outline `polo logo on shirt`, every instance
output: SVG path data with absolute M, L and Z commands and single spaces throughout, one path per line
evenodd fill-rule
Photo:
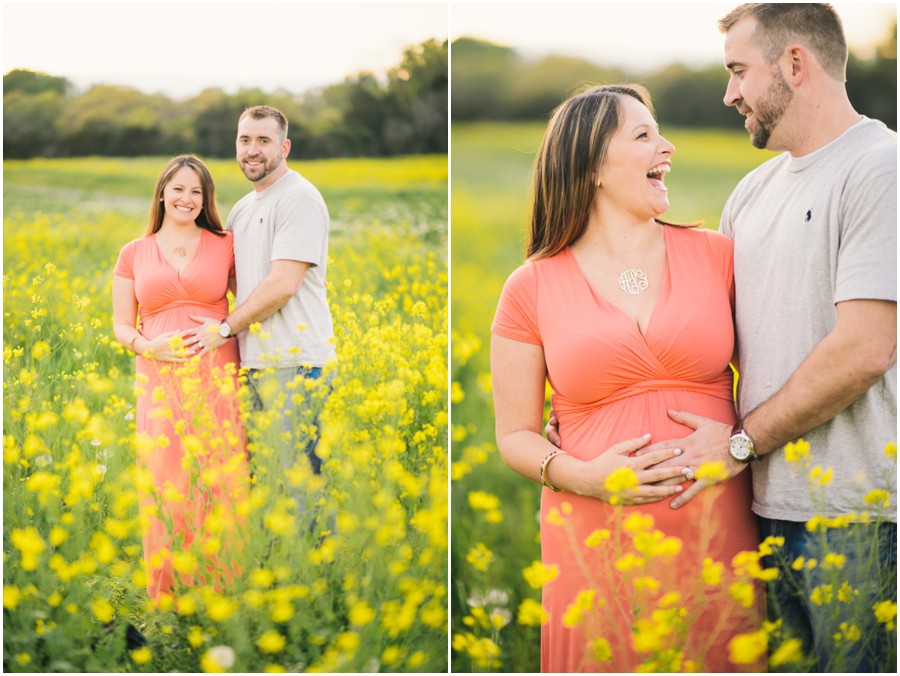
M 808 210 L 805 217 L 804 222 L 808 223 L 811 221 L 812 217 L 812 211 Z

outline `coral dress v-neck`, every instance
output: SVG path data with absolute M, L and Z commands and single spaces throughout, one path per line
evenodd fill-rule
M 150 598 L 172 593 L 179 584 L 211 584 L 219 588 L 240 571 L 233 559 L 245 535 L 234 506 L 245 497 L 249 483 L 245 433 L 239 416 L 238 381 L 239 355 L 237 341 L 232 338 L 216 350 L 180 365 L 136 356 L 137 407 L 136 412 L 138 467 L 149 472 L 153 486 L 143 485 L 141 507 L 145 564 Z M 161 255 L 154 235 L 132 241 L 121 250 L 114 274 L 134 281 L 142 335 L 150 340 L 163 333 L 197 327 L 190 314 L 222 319 L 228 315 L 227 289 L 229 277 L 234 275 L 233 236 L 229 233 L 219 236 L 202 229 L 196 252 L 180 272 Z
M 491 329 L 496 335 L 542 346 L 564 450 L 582 460 L 593 459 L 616 443 L 651 432 L 653 441 L 680 438 L 693 431 L 669 419 L 668 409 L 686 411 L 734 424 L 733 377 L 729 364 L 734 345 L 732 241 L 713 231 L 665 227 L 667 274 L 644 335 L 627 315 L 593 291 L 570 249 L 550 258 L 527 263 L 509 276 Z M 634 671 L 649 659 L 653 648 L 681 642 L 685 659 L 700 659 L 708 671 L 732 671 L 737 668 L 728 661 L 728 642 L 735 634 L 758 629 L 761 621 L 761 596 L 758 592 L 749 609 L 741 607 L 721 588 L 713 589 L 700 578 L 706 557 L 728 569 L 735 553 L 758 548 L 758 531 L 751 509 L 749 471 L 707 490 L 678 511 L 669 508 L 669 499 L 647 505 L 616 508 L 601 500 L 543 489 L 541 504 L 541 547 L 543 564 L 558 567 L 558 577 L 543 587 L 542 602 L 551 619 L 542 628 L 541 667 L 544 672 L 601 671 Z M 646 555 L 633 549 L 644 538 L 646 552 L 655 530 L 681 541 L 680 552 L 672 558 L 660 555 L 645 568 Z M 664 605 L 687 609 L 685 617 L 670 619 L 671 633 L 647 620 L 658 601 L 660 613 L 670 612 Z M 580 619 L 574 607 L 580 591 L 595 589 L 590 611 Z M 639 513 L 653 517 L 651 521 L 628 517 Z

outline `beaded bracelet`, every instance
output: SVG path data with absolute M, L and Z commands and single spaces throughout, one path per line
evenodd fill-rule
M 561 492 L 561 489 L 554 486 L 549 483 L 546 476 L 546 470 L 551 460 L 559 455 L 569 455 L 566 452 L 559 449 L 557 449 L 550 452 L 543 460 L 540 466 L 540 476 L 542 484 L 554 492 Z

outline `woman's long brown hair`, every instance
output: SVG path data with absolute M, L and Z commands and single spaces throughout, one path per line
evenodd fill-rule
M 572 96 L 557 107 L 552 115 L 535 162 L 533 189 L 533 207 L 527 251 L 528 259 L 541 259 L 557 254 L 584 234 L 597 188 L 594 178 L 606 155 L 610 139 L 619 127 L 621 96 L 630 96 L 638 100 L 655 115 L 650 95 L 646 88 L 635 84 L 592 86 Z

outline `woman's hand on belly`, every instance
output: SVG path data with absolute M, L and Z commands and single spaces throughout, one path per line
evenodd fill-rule
M 573 486 L 577 494 L 589 496 L 614 504 L 634 505 L 652 503 L 668 498 L 682 491 L 681 485 L 658 485 L 656 483 L 679 477 L 684 480 L 684 467 L 670 465 L 663 467 L 656 466 L 665 461 L 670 461 L 682 453 L 679 448 L 655 451 L 639 456 L 631 455 L 649 442 L 650 435 L 621 442 L 611 447 L 592 460 L 582 461 L 568 455 L 560 457 L 547 468 L 555 474 L 548 478 L 551 485 Z
M 186 362 L 191 355 L 197 339 L 190 330 L 176 330 L 160 334 L 151 340 L 145 339 L 145 343 L 141 348 L 140 356 L 151 359 L 168 362 Z

